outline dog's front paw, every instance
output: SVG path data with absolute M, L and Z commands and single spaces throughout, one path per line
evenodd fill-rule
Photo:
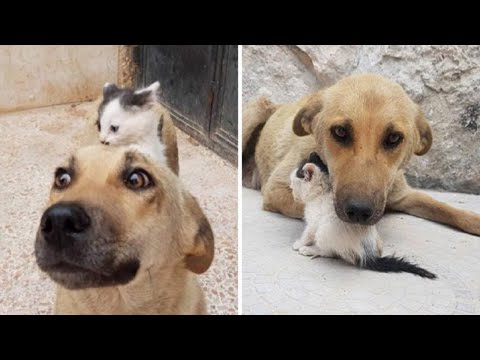
M 292 249 L 296 251 L 297 251 L 304 245 L 302 241 L 301 240 L 300 238 L 299 240 L 295 241 L 292 246 Z
M 307 256 L 314 256 L 319 255 L 317 250 L 316 252 L 316 246 L 301 246 L 298 250 L 300 255 Z

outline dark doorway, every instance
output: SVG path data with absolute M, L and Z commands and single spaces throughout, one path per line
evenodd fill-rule
M 163 105 L 170 110 L 174 118 L 175 125 L 232 163 L 237 164 L 238 132 L 238 49 L 236 45 L 144 45 L 139 47 L 139 69 L 138 86 L 144 86 L 160 80 L 160 100 Z

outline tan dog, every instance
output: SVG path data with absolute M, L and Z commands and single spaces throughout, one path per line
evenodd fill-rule
M 81 148 L 66 162 L 56 170 L 47 210 L 43 214 L 36 238 L 35 249 L 37 263 L 58 285 L 55 312 L 62 314 L 206 314 L 206 305 L 203 293 L 194 275 L 205 272 L 211 264 L 214 254 L 214 239 L 210 225 L 194 197 L 185 190 L 177 178 L 166 166 L 162 166 L 128 147 L 110 147 L 99 145 Z
M 400 211 L 456 227 L 468 233 L 480 235 L 480 216 L 470 211 L 460 210 L 435 200 L 428 195 L 409 187 L 405 179 L 403 169 L 413 155 L 423 155 L 430 149 L 432 142 L 432 132 L 419 107 L 412 101 L 397 83 L 377 75 L 365 74 L 350 76 L 327 88 L 291 104 L 276 105 L 263 98 L 249 105 L 244 111 L 243 126 L 243 163 L 248 165 L 244 174 L 244 186 L 262 189 L 264 209 L 297 218 L 303 217 L 304 204 L 294 201 L 289 186 L 289 176 L 293 169 L 314 150 L 328 166 L 333 190 L 335 209 L 338 216 L 344 221 L 370 225 L 376 223 L 386 210 Z

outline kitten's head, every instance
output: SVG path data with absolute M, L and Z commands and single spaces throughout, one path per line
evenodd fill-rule
M 98 112 L 97 127 L 99 131 L 99 138 L 101 142 L 107 145 L 127 145 L 133 143 L 145 134 L 156 131 L 156 125 L 154 115 L 150 110 L 157 100 L 157 93 L 159 86 L 158 81 L 145 88 L 136 90 L 125 88 L 120 88 L 113 84 L 105 84 L 103 90 L 103 100 L 99 107 Z
M 290 187 L 295 200 L 303 202 L 307 201 L 311 197 L 326 192 L 330 190 L 330 184 L 328 176 L 328 169 L 327 167 L 316 153 L 312 152 L 308 159 L 303 160 L 295 170 L 290 174 Z

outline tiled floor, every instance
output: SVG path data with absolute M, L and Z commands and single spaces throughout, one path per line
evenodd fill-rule
M 88 143 L 96 135 L 94 127 L 86 122 L 85 117 L 89 104 L 57 106 L 1 115 L 0 122 L 0 314 L 51 314 L 54 297 L 54 284 L 37 267 L 33 253 L 34 235 L 52 182 L 52 173 L 58 162 L 78 146 Z M 193 195 L 197 197 L 212 225 L 215 234 L 216 250 L 213 266 L 199 279 L 206 291 L 210 313 L 217 314 L 237 314 L 237 171 L 234 167 L 178 130 L 181 174 L 181 178 Z
M 384 254 L 404 256 L 437 275 L 438 279 L 433 281 L 409 274 L 379 273 L 356 268 L 334 259 L 319 258 L 311 259 L 300 255 L 292 249 L 292 244 L 301 235 L 304 225 L 302 221 L 287 218 L 281 215 L 261 210 L 261 192 L 243 188 L 243 313 L 248 314 L 480 314 L 480 238 L 425 220 L 404 214 L 388 214 L 379 222 L 379 233 L 384 239 Z M 436 198 L 462 208 L 480 212 L 480 196 L 450 193 L 429 192 Z

